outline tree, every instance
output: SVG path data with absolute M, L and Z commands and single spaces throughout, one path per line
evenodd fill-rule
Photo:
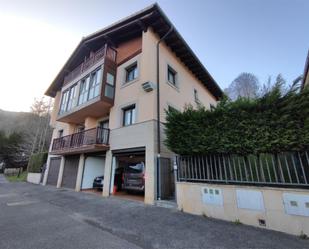
M 235 100 L 240 97 L 251 99 L 257 98 L 259 94 L 260 84 L 256 76 L 250 73 L 249 73 L 243 72 L 245 73 L 242 73 L 235 79 L 233 81 L 225 91 L 229 98 L 233 100 Z
M 26 163 L 27 157 L 26 159 L 25 153 L 24 153 L 22 148 L 23 140 L 23 135 L 20 133 L 14 132 L 8 135 L 7 135 L 2 131 L 0 131 L 0 161 L 4 161 L 6 165 L 11 166 L 24 166 Z
M 36 128 L 32 131 L 32 140 L 31 138 L 32 143 L 31 150 L 30 154 L 37 152 L 40 152 L 48 150 L 49 143 L 51 138 L 52 130 L 50 126 L 49 127 L 50 117 L 50 113 L 51 103 L 52 105 L 51 99 L 48 103 L 43 97 L 40 99 L 35 99 L 34 102 L 31 107 L 31 111 L 34 115 L 35 124 L 32 126 Z

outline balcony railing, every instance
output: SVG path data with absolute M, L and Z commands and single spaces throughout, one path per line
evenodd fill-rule
M 109 145 L 109 136 L 110 130 L 105 128 L 97 127 L 98 128 L 93 128 L 69 135 L 54 139 L 53 142 L 52 148 L 52 152 L 57 151 L 62 151 L 74 149 L 84 147 L 86 147 L 90 145 Z
M 113 61 L 117 60 L 116 59 L 116 50 L 112 48 L 107 46 L 103 46 L 102 48 L 93 53 L 91 53 L 89 57 L 85 59 L 86 60 L 74 69 L 68 74 L 64 77 L 64 84 L 68 83 L 69 82 L 84 72 L 92 66 L 97 62 L 104 57 L 105 57 Z

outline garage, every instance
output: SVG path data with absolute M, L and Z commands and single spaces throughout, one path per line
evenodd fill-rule
M 146 168 L 145 161 L 145 148 L 140 148 L 138 149 L 132 149 L 117 151 L 113 151 L 114 159 L 111 181 L 111 193 L 115 196 L 127 199 L 137 200 L 140 201 L 144 201 L 145 185 L 145 172 Z
M 57 185 L 58 177 L 60 166 L 61 158 L 59 157 L 52 157 L 51 159 L 50 157 L 50 162 L 49 169 L 48 173 L 47 184 L 50 185 L 56 186 Z
M 63 175 L 62 183 L 62 187 L 75 189 L 76 184 L 77 174 L 78 171 L 79 155 L 77 156 L 67 156 L 65 157 L 65 161 Z
M 99 187 L 99 185 L 94 189 L 93 186 L 94 179 L 98 178 L 102 179 L 102 183 L 104 179 L 103 176 L 104 176 L 105 162 L 105 155 L 99 155 L 97 156 L 88 156 L 86 157 L 84 166 L 83 173 L 81 188 L 83 190 L 99 190 L 99 191 L 103 190 Z

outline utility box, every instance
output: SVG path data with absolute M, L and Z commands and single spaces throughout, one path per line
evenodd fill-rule
M 292 215 L 309 216 L 309 195 L 296 194 L 290 193 L 283 193 L 283 201 L 286 213 Z
M 201 189 L 202 193 L 202 200 L 204 204 L 208 204 L 212 205 L 223 206 L 223 199 L 222 190 L 218 188 L 214 188 L 204 187 Z

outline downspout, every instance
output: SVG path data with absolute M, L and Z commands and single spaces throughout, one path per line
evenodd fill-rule
M 157 200 L 159 200 L 161 199 L 160 178 L 160 160 L 161 146 L 161 142 L 160 135 L 161 137 L 160 126 L 160 74 L 159 65 L 160 67 L 159 47 L 160 43 L 166 39 L 169 34 L 173 31 L 174 27 L 172 25 L 171 27 L 167 33 L 157 42 L 157 48 L 156 46 L 157 54 Z

